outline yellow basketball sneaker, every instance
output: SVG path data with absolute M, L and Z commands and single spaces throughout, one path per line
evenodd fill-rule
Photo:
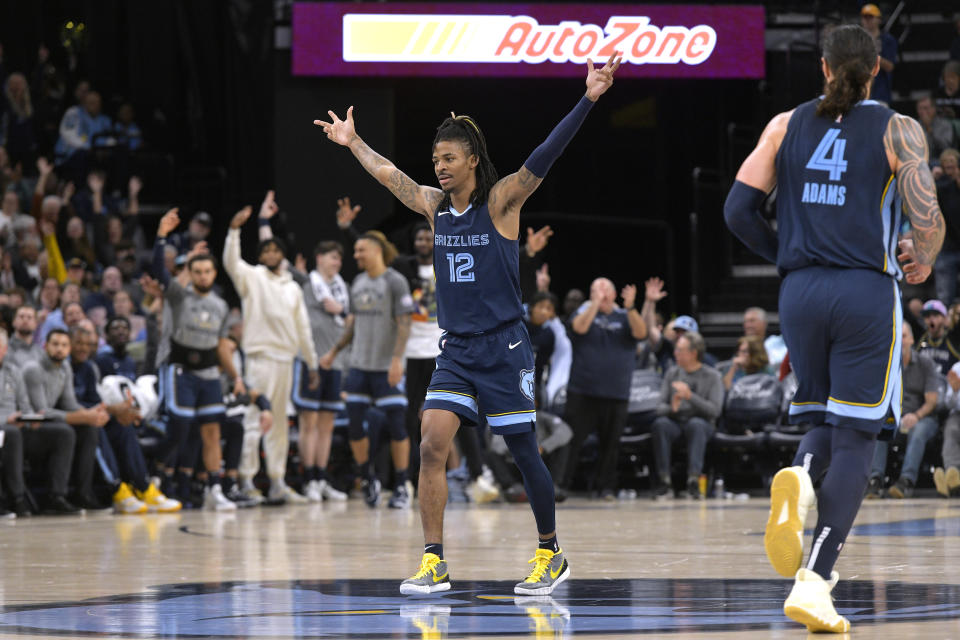
M 769 518 L 766 527 L 764 542 L 767 557 L 774 569 L 782 576 L 793 577 L 802 564 L 804 525 L 808 511 L 816 505 L 816 495 L 809 475 L 803 467 L 795 466 L 782 469 L 774 476 L 771 486 L 771 502 Z
M 415 575 L 403 581 L 400 586 L 400 591 L 403 595 L 426 594 L 449 590 L 451 586 L 447 563 L 434 553 L 424 553 L 419 570 Z
M 534 557 L 527 562 L 534 564 L 534 568 L 526 579 L 515 586 L 515 594 L 523 596 L 530 596 L 549 595 L 555 588 L 570 576 L 570 568 L 561 549 L 555 553 L 548 549 L 537 549 Z
M 122 482 L 112 498 L 114 512 L 118 514 L 142 514 L 148 511 L 147 505 L 136 497 L 128 484 Z
M 167 513 L 179 512 L 183 506 L 179 501 L 166 497 L 152 482 L 144 492 L 137 492 L 139 499 L 143 501 L 150 512 Z
M 784 605 L 784 612 L 787 617 L 806 626 L 809 632 L 823 632 L 844 633 L 849 631 L 851 626 L 848 620 L 836 612 L 830 592 L 840 578 L 837 572 L 832 572 L 830 582 L 826 581 L 816 572 L 806 569 L 799 569 L 796 574 L 795 583 Z

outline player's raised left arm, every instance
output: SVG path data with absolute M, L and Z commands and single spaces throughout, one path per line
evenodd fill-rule
M 496 218 L 512 214 L 517 221 L 520 208 L 525 201 L 536 189 L 542 181 L 549 169 L 575 135 L 595 102 L 613 84 L 613 76 L 621 62 L 621 55 L 616 51 L 601 69 L 596 69 L 589 59 L 585 95 L 569 114 L 553 129 L 545 141 L 533 151 L 519 171 L 505 177 L 496 183 L 491 190 L 488 203 L 491 214 Z M 511 237 L 519 235 L 519 225 L 515 233 Z
M 741 166 L 724 205 L 724 216 L 728 227 L 750 250 L 773 263 L 777 263 L 778 237 L 759 211 L 762 203 L 777 181 L 775 160 L 777 152 L 785 134 L 792 111 L 776 115 L 765 128 L 757 145 Z

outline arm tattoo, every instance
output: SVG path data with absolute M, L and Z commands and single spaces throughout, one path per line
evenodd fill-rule
M 520 170 L 503 178 L 494 185 L 488 198 L 488 203 L 491 210 L 496 210 L 498 203 L 502 203 L 502 213 L 506 214 L 509 210 L 520 207 L 537 188 L 543 179 L 535 175 L 524 166 Z
M 403 358 L 405 352 L 406 344 L 408 340 L 411 328 L 411 317 L 408 313 L 396 317 L 397 327 L 397 334 L 393 356 L 397 358 Z
M 928 166 L 928 153 L 925 133 L 917 121 L 909 117 L 895 115 L 890 121 L 884 140 L 887 150 L 898 158 L 897 182 L 903 198 L 904 209 L 913 229 L 913 242 L 918 263 L 932 266 L 941 247 L 945 232 L 944 221 L 938 204 L 935 184 Z
M 340 339 L 335 345 L 335 349 L 338 354 L 341 351 L 351 344 L 354 336 L 354 326 L 355 322 L 352 317 L 348 317 L 344 331 Z
M 405 206 L 432 219 L 433 211 L 442 196 L 438 190 L 426 190 L 401 171 L 391 162 L 376 152 L 357 136 L 350 143 L 349 148 L 364 168 L 370 174 L 393 193 Z M 438 196 L 434 204 L 434 195 Z M 432 203 L 433 207 L 429 208 Z

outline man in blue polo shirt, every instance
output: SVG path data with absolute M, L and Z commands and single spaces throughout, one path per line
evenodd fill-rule
M 622 290 L 623 308 L 616 305 L 616 292 L 613 282 L 606 278 L 598 278 L 591 285 L 589 301 L 581 305 L 570 321 L 573 358 L 567 390 L 566 420 L 574 430 L 563 488 L 569 488 L 576 470 L 580 448 L 587 436 L 595 430 L 598 434 L 600 453 L 594 486 L 604 498 L 614 498 L 617 479 L 617 459 L 619 439 L 626 420 L 630 381 L 635 367 L 637 341 L 647 338 L 647 326 L 635 306 L 636 286 L 627 284 Z

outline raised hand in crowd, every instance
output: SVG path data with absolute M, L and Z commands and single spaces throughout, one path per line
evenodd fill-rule
M 352 205 L 349 196 L 337 200 L 338 208 L 336 212 L 337 222 L 339 228 L 344 229 L 349 228 L 363 207 L 359 205 Z
M 149 275 L 145 274 L 139 279 L 139 283 L 144 293 L 156 299 L 162 298 L 164 293 L 163 287 L 160 282 Z
M 664 281 L 658 277 L 652 277 L 645 281 L 645 300 L 656 303 L 669 295 L 664 289 Z
M 186 257 L 187 261 L 196 256 L 205 255 L 209 254 L 209 251 L 207 243 L 204 239 L 195 243 L 192 249 L 188 252 Z
M 548 268 L 548 264 L 544 263 L 536 272 L 536 285 L 537 291 L 545 292 L 549 290 L 551 279 Z
M 550 226 L 547 225 L 535 232 L 532 227 L 528 227 L 527 232 L 527 237 L 525 247 L 528 256 L 533 257 L 545 248 L 549 239 L 554 233 Z
M 301 253 L 298 253 L 295 258 L 294 262 L 294 266 L 296 270 L 306 273 L 308 272 L 307 263 L 305 256 Z
M 252 207 L 248 205 L 237 212 L 233 217 L 230 224 L 230 229 L 239 229 L 248 221 L 252 213 Z
M 167 211 L 162 217 L 159 222 L 157 232 L 156 234 L 158 238 L 165 238 L 179 226 L 180 222 L 179 213 L 179 209 L 175 207 Z
M 128 198 L 126 214 L 129 215 L 137 215 L 139 212 L 139 194 L 143 185 L 142 180 L 136 175 L 130 177 L 128 184 Z
M 65 184 L 62 189 L 61 198 L 64 204 L 69 203 L 72 199 L 76 192 L 76 185 L 71 181 Z
M 261 204 L 258 216 L 261 219 L 268 220 L 275 216 L 280 209 L 275 200 L 275 190 L 269 190 L 266 194 L 264 199 Z
M 621 296 L 623 303 L 623 307 L 628 310 L 635 308 L 635 305 L 637 293 L 637 289 L 636 285 L 629 284 L 624 286 L 621 291 Z

